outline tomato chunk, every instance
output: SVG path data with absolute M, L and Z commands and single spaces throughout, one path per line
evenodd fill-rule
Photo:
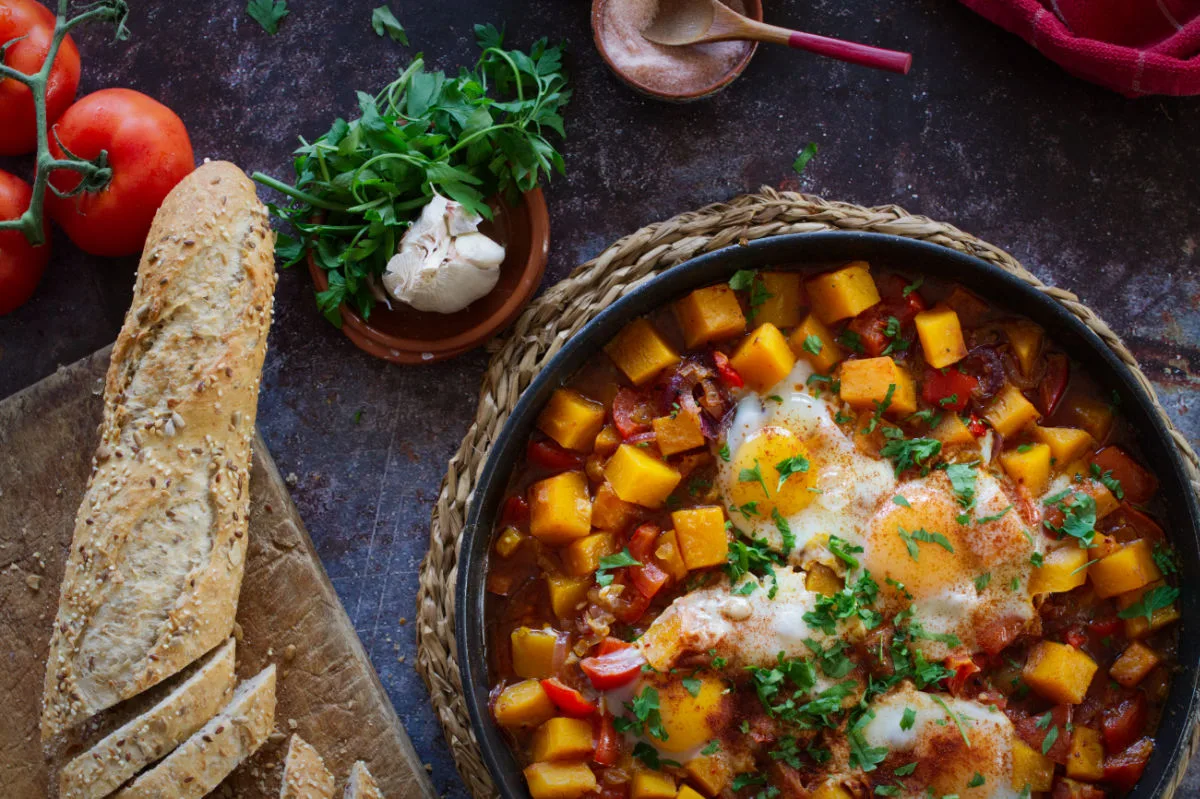
M 1147 701 L 1144 692 L 1136 691 L 1115 706 L 1105 709 L 1102 729 L 1107 751 L 1119 752 L 1127 748 L 1142 735 L 1148 718 Z
M 1103 474 L 1111 471 L 1113 478 L 1119 482 L 1124 494 L 1124 498 L 1130 502 L 1140 504 L 1147 502 L 1152 499 L 1157 490 L 1157 480 L 1154 475 L 1139 464 L 1119 446 L 1106 446 L 1091 458 L 1091 463 L 1097 466 Z
M 506 501 L 503 508 L 501 516 L 501 521 L 502 525 L 517 525 L 528 521 L 530 516 L 530 509 L 528 501 L 522 495 L 515 495 L 509 497 Z
M 744 380 L 736 370 L 732 366 L 727 356 L 718 350 L 713 352 L 714 363 L 719 377 L 729 388 L 741 388 L 745 385 Z
M 606 690 L 624 685 L 637 677 L 646 661 L 642 655 L 636 648 L 628 647 L 601 655 L 585 658 L 580 661 L 581 668 L 597 690 Z
M 978 378 L 963 372 L 956 367 L 949 367 L 945 371 L 927 368 L 922 386 L 922 399 L 929 404 L 949 412 L 958 412 L 965 409 L 971 398 L 971 393 L 978 387 Z
M 611 636 L 608 636 L 597 645 L 597 655 L 606 655 L 610 653 L 632 648 L 632 644 Z
M 1018 735 L 1026 744 L 1037 751 L 1041 752 L 1046 739 L 1052 729 L 1057 729 L 1056 737 L 1045 754 L 1057 763 L 1065 764 L 1070 750 L 1070 725 L 1072 721 L 1072 707 L 1067 705 L 1055 705 L 1048 713 L 1050 718 L 1046 718 L 1046 713 L 1027 715 L 1020 711 L 1013 711 L 1009 714 Z
M 593 761 L 601 765 L 610 766 L 615 764 L 619 760 L 621 740 L 616 731 L 613 721 L 613 717 L 609 712 L 604 712 L 599 715 L 594 725 L 594 732 L 597 743 L 593 755 Z
M 968 680 L 975 674 L 981 671 L 980 667 L 974 659 L 961 656 L 951 656 L 946 659 L 945 667 L 955 672 L 953 676 L 948 678 L 944 681 L 945 687 L 953 696 L 960 697 L 964 695 Z
M 1104 779 L 1122 790 L 1130 790 L 1140 778 L 1153 751 L 1154 744 L 1152 739 L 1148 737 L 1143 737 L 1116 755 L 1107 757 L 1104 762 Z
M 656 414 L 656 410 L 644 395 L 632 389 L 622 388 L 615 395 L 612 404 L 612 414 L 614 425 L 623 440 L 627 440 L 634 436 L 650 432 L 653 418 Z
M 1059 353 L 1053 353 L 1047 356 L 1047 367 L 1044 375 L 1037 388 L 1037 406 L 1044 416 L 1050 416 L 1055 412 L 1061 403 L 1069 380 L 1070 368 L 1066 355 Z
M 584 458 L 578 454 L 567 451 L 552 441 L 531 441 L 527 447 L 527 459 L 538 467 L 554 471 L 563 471 L 581 468 L 584 462 Z
M 596 705 L 587 699 L 578 691 L 567 686 L 556 678 L 548 678 L 541 681 L 542 687 L 550 699 L 562 713 L 570 717 L 581 718 L 588 717 L 596 711 Z

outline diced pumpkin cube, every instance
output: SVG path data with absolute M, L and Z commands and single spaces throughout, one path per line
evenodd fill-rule
M 1065 644 L 1043 640 L 1037 643 L 1030 653 L 1022 672 L 1022 678 L 1036 693 L 1052 701 L 1063 704 L 1077 704 L 1081 702 L 1098 667 L 1096 663 L 1085 653 Z
M 1051 469 L 1051 449 L 1047 444 L 1038 443 L 1007 450 L 998 457 L 1007 475 L 1016 482 L 1023 484 L 1033 498 L 1042 495 L 1050 481 Z
M 1018 388 L 1011 384 L 1006 384 L 1002 391 L 997 395 L 984 413 L 984 417 L 997 432 L 1004 436 L 1012 436 L 1040 418 L 1040 413 Z
M 689 570 L 709 567 L 724 563 L 727 559 L 728 543 L 724 511 L 720 507 L 711 506 L 676 511 L 671 514 L 682 558 Z
M 683 580 L 687 575 L 687 567 L 683 559 L 677 536 L 674 530 L 667 530 L 660 534 L 656 542 L 655 556 L 663 570 L 674 580 Z
M 915 384 L 907 370 L 900 366 L 889 356 L 845 361 L 840 368 L 840 397 L 853 407 L 872 410 L 887 399 L 890 390 L 891 396 L 886 413 L 894 418 L 912 414 L 917 408 Z
M 537 421 L 537 427 L 564 448 L 582 452 L 590 452 L 597 436 L 604 424 L 605 410 L 603 405 L 571 389 L 560 388 L 554 392 Z
M 967 349 L 958 317 L 954 310 L 944 305 L 938 305 L 932 309 L 918 313 L 913 319 L 926 361 L 930 366 L 940 369 L 957 362 L 967 355 Z
M 1028 787 L 1031 792 L 1045 792 L 1051 789 L 1053 781 L 1055 764 L 1050 758 L 1035 750 L 1019 738 L 1013 737 L 1012 742 L 1012 769 L 1011 786 L 1019 792 Z
M 551 628 L 535 629 L 527 627 L 518 627 L 511 632 L 510 636 L 513 670 L 520 677 L 534 679 L 547 679 L 555 674 L 554 664 L 555 654 L 559 639 L 558 633 Z
M 649 381 L 664 369 L 679 362 L 680 358 L 651 323 L 643 318 L 630 323 L 605 347 L 605 351 L 614 362 L 635 385 L 641 385 Z
M 581 472 L 565 472 L 533 484 L 530 488 L 530 533 L 543 542 L 552 545 L 564 544 L 587 535 L 591 532 L 592 502 L 588 494 L 587 476 Z
M 726 283 L 697 289 L 675 303 L 674 310 L 682 332 L 686 346 L 691 349 L 713 341 L 734 336 L 745 331 L 746 321 L 735 293 Z
M 1098 781 L 1104 778 L 1103 760 L 1104 756 L 1104 747 L 1101 733 L 1097 730 L 1076 724 L 1072 732 L 1070 749 L 1067 757 L 1066 772 L 1069 777 L 1089 781 Z
M 1161 661 L 1159 654 L 1149 647 L 1138 641 L 1134 641 L 1128 646 L 1111 666 L 1109 672 L 1110 676 L 1118 683 L 1128 688 L 1134 687 L 1142 681 L 1150 671 L 1158 665 Z
M 1145 540 L 1139 539 L 1128 543 L 1119 550 L 1095 563 L 1088 569 L 1094 589 L 1099 597 L 1106 598 L 1138 589 L 1161 578 L 1161 573 L 1153 560 L 1151 544 Z
M 704 799 L 704 796 L 691 787 L 685 784 L 680 787 L 678 792 L 676 795 L 676 799 Z
M 669 456 L 703 446 L 705 439 L 698 419 L 695 414 L 680 409 L 674 415 L 655 418 L 652 423 L 656 442 L 662 455 Z
M 600 532 L 575 540 L 562 551 L 562 560 L 564 568 L 570 576 L 584 576 L 593 574 L 599 567 L 600 558 L 617 551 L 613 535 L 607 532 Z
M 967 426 L 956 413 L 946 413 L 932 431 L 931 436 L 942 443 L 943 447 L 954 446 L 967 446 L 978 447 L 977 441 Z
M 619 498 L 610 483 L 605 481 L 597 489 L 593 504 L 592 525 L 599 530 L 613 532 L 623 532 L 637 517 L 639 513 L 637 506 Z
M 554 717 L 540 725 L 534 733 L 531 743 L 531 757 L 536 762 L 580 759 L 590 755 L 593 750 L 593 733 L 590 721 L 583 719 L 560 717 Z
M 765 272 L 759 274 L 758 279 L 762 281 L 763 287 L 769 296 L 757 307 L 754 318 L 758 323 L 770 323 L 781 329 L 793 327 L 799 322 L 803 310 L 802 291 L 802 279 L 800 273 L 790 272 Z
M 596 436 L 593 448 L 594 453 L 604 456 L 608 456 L 615 452 L 621 441 L 621 437 L 613 425 L 605 425 Z
M 505 528 L 497 538 L 494 546 L 495 550 L 500 557 L 506 559 L 512 556 L 524 541 L 524 536 L 520 531 L 510 526 Z
M 1097 442 L 1104 443 L 1113 424 L 1113 412 L 1111 407 L 1107 402 L 1089 395 L 1072 395 L 1068 392 L 1068 402 L 1059 415 L 1071 425 L 1085 429 Z
M 497 698 L 493 708 L 493 713 L 498 724 L 508 728 L 537 726 L 555 715 L 556 708 L 537 679 L 528 679 L 506 687 Z
M 795 362 L 795 357 L 782 333 L 774 325 L 767 323 L 756 328 L 737 348 L 730 358 L 730 364 L 739 374 L 750 388 L 760 392 L 773 386 L 789 374 Z
M 635 773 L 631 783 L 630 799 L 674 799 L 676 795 L 676 785 L 675 780 L 671 775 L 658 771 L 644 771 L 640 770 Z
M 1086 582 L 1090 555 L 1090 551 L 1070 544 L 1052 550 L 1044 555 L 1042 566 L 1032 572 L 1029 583 L 1030 594 L 1063 593 L 1070 591 Z
M 799 358 L 807 360 L 817 374 L 830 374 L 835 366 L 845 358 L 845 354 L 832 332 L 810 311 L 798 326 L 794 328 L 788 340 L 793 353 Z
M 579 577 L 571 577 L 556 575 L 548 575 L 546 577 L 552 608 L 558 618 L 569 618 L 586 599 L 593 582 L 591 576 Z
M 1087 431 L 1082 429 L 1065 427 L 1043 427 L 1035 424 L 1032 430 L 1034 439 L 1050 447 L 1051 455 L 1059 469 L 1082 457 L 1086 453 L 1092 451 L 1095 447 L 1095 441 Z
M 691 781 L 707 796 L 712 797 L 718 794 L 730 783 L 732 776 L 731 769 L 725 758 L 717 755 L 710 756 L 700 755 L 686 762 L 684 769 Z M 690 790 L 692 799 L 700 796 L 700 794 L 684 785 L 677 797 L 681 799 L 684 795 L 684 789 Z
M 853 795 L 840 783 L 832 780 L 828 780 L 816 788 L 816 789 L 811 795 L 811 799 L 853 799 Z
M 681 620 L 678 612 L 669 608 L 656 618 L 639 640 L 642 652 L 650 666 L 659 672 L 667 672 L 681 652 Z
M 588 764 L 577 762 L 573 763 L 539 762 L 524 768 L 524 773 L 531 799 L 575 799 L 596 791 L 597 785 L 595 776 Z
M 624 501 L 650 508 L 659 508 L 681 480 L 681 474 L 669 465 L 640 448 L 623 443 L 610 459 L 604 470 L 605 476 L 618 497 Z
M 830 567 L 818 562 L 807 563 L 806 570 L 805 587 L 810 591 L 827 596 L 831 596 L 841 591 L 843 587 L 843 581 Z
M 1035 361 L 1042 351 L 1044 334 L 1041 327 L 1031 322 L 1021 321 L 1004 326 L 1009 338 L 1010 349 L 1016 359 L 1022 375 L 1027 377 L 1031 375 Z
M 1089 559 L 1094 560 L 1098 560 L 1116 552 L 1121 548 L 1122 544 L 1113 536 L 1100 533 L 1096 533 L 1093 538 L 1093 546 L 1088 548 Z
M 870 274 L 868 262 L 856 261 L 847 264 L 840 269 L 813 277 L 807 281 L 806 288 L 812 310 L 823 323 L 827 325 L 855 316 L 881 301 L 875 282 Z

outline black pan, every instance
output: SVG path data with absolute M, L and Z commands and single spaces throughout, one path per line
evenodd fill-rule
M 831 232 L 778 236 L 716 251 L 693 259 L 633 289 L 580 330 L 532 381 L 496 439 L 473 495 L 462 534 L 456 593 L 455 630 L 466 703 L 485 762 L 505 799 L 527 799 L 522 772 L 488 710 L 488 665 L 484 625 L 485 583 L 491 533 L 515 463 L 519 461 L 538 414 L 553 391 L 596 354 L 629 321 L 681 297 L 696 288 L 728 279 L 738 268 L 815 269 L 854 259 L 868 260 L 875 266 L 959 282 L 992 302 L 1032 319 L 1087 369 L 1103 389 L 1117 393 L 1123 413 L 1136 430 L 1144 459 L 1156 472 L 1167 511 L 1164 526 L 1181 557 L 1181 626 L 1178 658 L 1182 668 L 1174 679 L 1167 711 L 1156 734 L 1157 746 L 1132 798 L 1164 797 L 1169 787 L 1177 784 L 1186 761 L 1200 708 L 1197 689 L 1200 672 L 1200 592 L 1190 588 L 1200 584 L 1200 512 L 1183 463 L 1149 397 L 1101 339 L 1061 305 L 1002 270 L 976 258 L 928 243 L 880 234 Z

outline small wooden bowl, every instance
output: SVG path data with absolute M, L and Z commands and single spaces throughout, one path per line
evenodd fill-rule
M 687 91 L 667 92 L 652 87 L 635 80 L 619 69 L 612 59 L 601 34 L 604 20 L 604 12 L 609 0 L 592 0 L 591 22 L 594 43 L 605 63 L 620 80 L 639 93 L 649 97 L 676 103 L 686 103 L 706 98 L 720 91 L 741 75 L 757 50 L 758 42 L 748 42 L 749 46 L 744 56 L 729 70 L 714 82 Z M 763 21 L 763 11 L 762 0 L 744 0 L 745 15 L 759 22 Z
M 399 364 L 422 364 L 448 359 L 478 347 L 506 327 L 528 303 L 540 284 L 548 259 L 549 237 L 549 217 L 542 189 L 536 188 L 523 194 L 518 205 L 511 207 L 500 201 L 493 201 L 494 218 L 483 222 L 479 230 L 505 246 L 506 251 L 498 283 L 492 291 L 463 310 L 452 314 L 419 311 L 392 299 L 391 309 L 377 301 L 367 321 L 345 304 L 341 305 L 342 331 L 356 346 L 374 356 Z M 326 273 L 309 253 L 307 260 L 309 270 L 318 291 L 325 291 L 329 285 Z

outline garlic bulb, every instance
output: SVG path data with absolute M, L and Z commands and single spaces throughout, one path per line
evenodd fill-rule
M 482 218 L 458 203 L 435 194 L 401 240 L 397 252 L 389 261 L 382 280 L 389 295 L 418 310 L 442 313 L 452 313 L 463 309 L 492 290 L 498 282 L 505 248 L 477 230 Z

